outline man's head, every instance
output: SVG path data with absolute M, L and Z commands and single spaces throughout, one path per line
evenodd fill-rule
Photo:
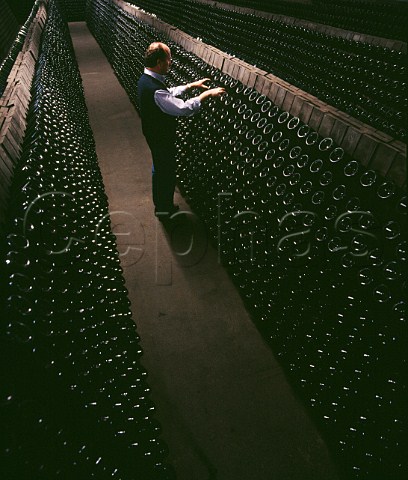
M 158 42 L 154 42 L 147 49 L 145 54 L 144 65 L 151 70 L 162 75 L 167 74 L 170 68 L 172 60 L 171 57 L 171 52 L 169 48 L 166 44 Z

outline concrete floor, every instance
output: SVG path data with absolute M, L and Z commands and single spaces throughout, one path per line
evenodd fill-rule
M 85 23 L 70 23 L 70 28 L 82 78 L 99 160 L 109 201 L 113 231 L 116 235 L 133 313 L 144 351 L 143 363 L 148 371 L 153 400 L 157 407 L 156 416 L 163 426 L 163 437 L 170 449 L 169 459 L 176 469 L 179 480 L 334 480 L 338 478 L 324 443 L 291 389 L 272 352 L 253 325 L 233 285 L 217 259 L 217 252 L 208 246 L 204 225 L 193 215 L 167 230 L 154 218 L 151 197 L 151 156 L 142 133 L 139 117 Z M 190 210 L 178 193 L 175 202 Z

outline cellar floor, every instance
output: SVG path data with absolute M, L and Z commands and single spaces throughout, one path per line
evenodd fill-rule
M 333 480 L 338 478 L 324 442 L 290 387 L 278 362 L 252 323 L 234 286 L 218 260 L 217 250 L 209 245 L 205 227 L 194 214 L 184 214 L 183 219 L 166 228 L 154 218 L 151 197 L 151 159 L 149 150 L 142 134 L 139 116 L 113 72 L 106 58 L 84 22 L 76 22 L 69 25 L 81 74 L 99 161 L 110 206 L 112 228 L 116 237 L 133 314 L 144 352 L 142 362 L 149 374 L 148 381 L 152 391 L 151 397 L 156 406 L 156 417 L 163 426 L 163 438 L 169 447 L 169 460 L 175 468 L 179 480 Z M 176 201 L 185 211 L 190 210 L 178 192 Z

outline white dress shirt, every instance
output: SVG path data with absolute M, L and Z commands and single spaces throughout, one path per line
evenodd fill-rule
M 174 116 L 191 116 L 198 112 L 201 106 L 201 100 L 197 97 L 192 98 L 185 101 L 177 97 L 183 94 L 187 90 L 186 86 L 169 87 L 168 90 L 160 89 L 155 91 L 154 98 L 156 105 L 165 113 Z M 164 76 L 145 68 L 144 73 L 153 77 L 165 84 L 165 80 Z

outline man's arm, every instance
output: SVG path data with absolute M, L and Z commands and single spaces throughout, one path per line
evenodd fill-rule
M 203 84 L 211 79 L 205 78 L 188 84 L 175 87 L 172 87 L 168 89 L 171 94 L 176 97 L 181 95 L 186 91 L 192 88 L 200 88 L 206 90 L 210 88 L 206 85 Z
M 205 101 L 207 98 L 219 96 L 225 92 L 224 88 L 217 87 L 215 88 L 206 90 L 196 97 L 184 101 L 181 99 L 177 98 L 170 92 L 166 90 L 157 90 L 154 95 L 154 99 L 157 106 L 165 113 L 174 116 L 191 116 L 198 112 L 201 106 L 201 102 Z M 190 85 L 196 86 L 196 82 Z
M 201 104 L 201 100 L 197 97 L 192 98 L 188 100 L 184 101 L 181 99 L 174 96 L 171 92 L 164 90 L 157 90 L 154 95 L 154 99 L 157 106 L 165 113 L 174 116 L 191 116 L 195 114 L 200 108 Z

